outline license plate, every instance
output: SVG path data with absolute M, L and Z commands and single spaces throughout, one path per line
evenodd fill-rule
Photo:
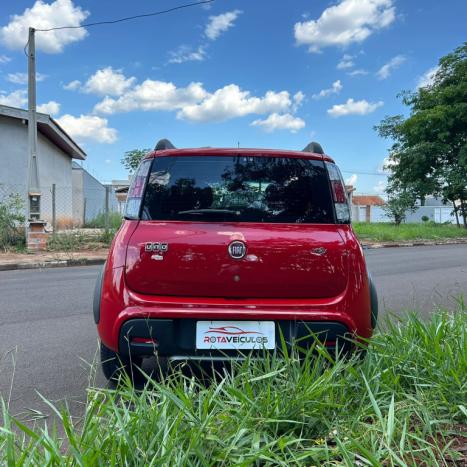
M 273 321 L 198 321 L 196 328 L 196 349 L 235 349 L 239 350 L 248 349 L 275 349 L 275 325 Z

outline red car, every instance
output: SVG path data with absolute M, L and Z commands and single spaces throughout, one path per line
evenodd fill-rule
M 175 149 L 168 140 L 161 140 L 154 151 L 147 154 L 136 172 L 128 194 L 125 219 L 112 244 L 104 269 L 97 282 L 94 303 L 94 316 L 101 342 L 101 357 L 104 375 L 110 379 L 122 368 L 141 364 L 143 358 L 155 354 L 172 359 L 217 360 L 279 347 L 282 336 L 289 346 L 298 339 L 302 348 L 314 342 L 311 332 L 318 336 L 327 347 L 350 348 L 348 336 L 370 337 L 376 324 L 377 308 L 376 294 L 368 274 L 362 249 L 351 227 L 348 199 L 340 171 L 330 157 L 324 154 L 319 144 L 313 142 L 302 151 L 258 149 L 217 149 L 213 148 Z

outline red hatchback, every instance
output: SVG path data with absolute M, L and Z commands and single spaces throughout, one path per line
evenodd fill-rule
M 176 359 L 214 360 L 231 358 L 245 353 L 276 349 L 283 338 L 288 345 L 299 339 L 301 348 L 314 342 L 311 332 L 330 347 L 349 348 L 348 336 L 370 337 L 376 322 L 377 310 L 376 293 L 367 272 L 363 253 L 350 224 L 350 211 L 344 184 L 339 170 L 332 159 L 323 153 L 320 145 L 312 143 L 302 152 L 259 149 L 176 149 L 166 140 L 161 140 L 153 152 L 146 155 L 135 175 L 129 191 L 124 221 L 112 244 L 104 269 L 97 282 L 94 303 L 94 316 L 101 342 L 101 356 L 104 374 L 110 379 L 120 367 L 140 363 L 144 357 L 154 355 Z

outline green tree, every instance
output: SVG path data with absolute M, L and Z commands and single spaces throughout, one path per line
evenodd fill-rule
M 8 249 L 8 247 L 20 244 L 24 239 L 24 235 L 21 234 L 21 227 L 25 221 L 25 217 L 23 213 L 24 206 L 20 195 L 16 193 L 12 193 L 0 200 L 0 248 Z
M 400 225 L 405 219 L 408 211 L 414 211 L 416 198 L 414 194 L 407 191 L 399 191 L 401 192 L 390 191 L 388 194 L 388 198 L 386 203 L 382 208 L 388 216 L 393 220 L 396 225 Z
M 389 153 L 391 175 L 388 180 L 388 194 L 392 193 L 409 192 L 421 200 L 422 205 L 426 196 L 431 195 L 441 196 L 444 201 L 454 202 L 456 216 L 461 215 L 467 229 L 467 42 L 439 60 L 439 66 L 432 83 L 413 92 L 401 92 L 402 102 L 411 109 L 407 119 L 401 115 L 388 116 L 375 128 L 382 137 L 392 139 L 393 143 Z
M 149 149 L 133 149 L 133 150 L 125 152 L 124 156 L 121 161 L 125 168 L 132 172 L 136 171 L 142 158 L 151 150 Z

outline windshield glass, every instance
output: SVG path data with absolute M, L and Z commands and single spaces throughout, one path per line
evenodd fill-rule
M 249 156 L 183 156 L 181 157 L 156 157 L 153 162 L 143 205 L 142 218 L 148 220 L 168 220 L 287 223 L 333 223 L 332 203 L 326 170 L 322 161 L 296 158 Z

